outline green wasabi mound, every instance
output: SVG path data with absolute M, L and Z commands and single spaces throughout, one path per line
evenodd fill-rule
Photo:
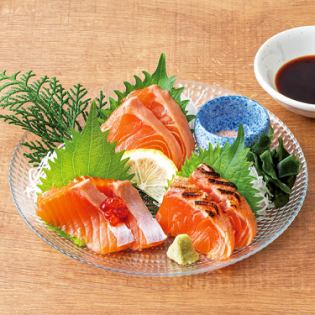
M 199 254 L 195 251 L 193 247 L 191 238 L 186 234 L 179 234 L 181 235 L 177 235 L 173 242 L 168 249 L 167 253 L 167 257 L 174 261 L 180 265 L 188 265 L 193 263 L 199 260 Z

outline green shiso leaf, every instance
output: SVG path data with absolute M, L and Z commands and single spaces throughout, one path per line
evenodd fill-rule
M 81 248 L 86 247 L 86 243 L 84 242 L 85 241 L 74 236 L 68 234 L 61 229 L 55 226 L 51 225 L 47 223 L 46 222 L 47 229 L 54 232 L 61 237 L 65 238 L 65 239 L 69 240 L 75 244 L 76 246 L 81 247 Z
M 198 153 L 194 153 L 191 158 L 186 161 L 178 175 L 186 177 L 189 177 L 196 168 L 202 163 L 204 163 L 212 167 L 222 177 L 232 182 L 236 185 L 239 192 L 244 196 L 255 213 L 259 210 L 259 202 L 261 201 L 261 197 L 257 197 L 256 195 L 258 191 L 252 184 L 254 177 L 250 175 L 250 169 L 251 163 L 246 159 L 250 148 L 246 148 L 244 142 L 244 131 L 243 126 L 239 126 L 238 135 L 233 144 L 226 143 L 222 148 L 219 145 L 214 147 L 210 144 L 207 150 L 200 149 Z
M 125 97 L 133 91 L 141 89 L 149 86 L 155 84 L 159 86 L 163 89 L 168 91 L 172 97 L 180 107 L 182 111 L 187 118 L 188 122 L 194 119 L 194 115 L 188 115 L 186 107 L 189 102 L 188 100 L 182 100 L 181 95 L 184 89 L 183 87 L 177 88 L 174 87 L 175 81 L 175 76 L 168 77 L 166 70 L 166 58 L 164 53 L 162 53 L 159 60 L 157 68 L 153 74 L 143 71 L 144 77 L 143 79 L 135 75 L 134 77 L 135 81 L 134 83 L 124 82 L 125 87 L 124 91 L 115 90 L 116 98 L 109 98 L 109 105 L 106 109 L 102 110 L 103 115 L 106 120 L 113 112 L 117 108 L 121 105 Z
M 54 160 L 49 162 L 50 169 L 45 169 L 46 177 L 41 179 L 42 184 L 38 187 L 44 192 L 54 187 L 61 187 L 66 185 L 77 176 L 87 176 L 125 180 L 132 177 L 128 172 L 127 159 L 122 160 L 123 152 L 115 152 L 115 144 L 107 141 L 108 134 L 101 132 L 98 117 L 96 104 L 93 102 L 91 108 L 86 124 L 82 132 L 71 131 L 71 140 L 65 140 L 64 147 L 56 149 L 55 150 L 57 156 Z

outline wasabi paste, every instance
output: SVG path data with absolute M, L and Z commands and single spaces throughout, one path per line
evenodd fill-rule
M 167 253 L 167 257 L 179 264 L 182 265 L 188 265 L 198 261 L 199 257 L 199 254 L 195 251 L 193 247 L 191 238 L 186 234 L 179 234 L 181 235 L 177 235 L 173 242 L 168 249 Z

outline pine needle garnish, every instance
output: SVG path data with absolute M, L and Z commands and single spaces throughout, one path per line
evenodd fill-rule
M 36 75 L 31 71 L 24 73 L 18 72 L 12 75 L 8 75 L 5 71 L 0 74 L 0 107 L 4 111 L 0 114 L 0 118 L 9 123 L 18 126 L 27 131 L 33 134 L 39 138 L 22 144 L 30 150 L 25 155 L 33 166 L 37 166 L 43 158 L 65 140 L 71 138 L 71 130 L 81 131 L 88 115 L 88 108 L 91 100 L 87 95 L 89 91 L 80 84 L 76 84 L 67 91 L 55 77 L 50 78 L 46 76 L 36 79 Z M 105 97 L 102 90 L 96 100 L 98 114 L 101 119 L 105 118 L 102 110 L 106 104 Z

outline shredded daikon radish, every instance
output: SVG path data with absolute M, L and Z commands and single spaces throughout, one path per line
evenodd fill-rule
M 252 183 L 253 187 L 257 189 L 259 191 L 254 195 L 261 198 L 261 202 L 260 200 L 259 205 L 260 209 L 257 212 L 258 215 L 262 215 L 266 214 L 266 210 L 271 208 L 275 205 L 271 202 L 270 198 L 271 200 L 272 195 L 268 189 L 266 184 L 262 176 L 259 176 L 255 167 L 251 165 L 250 170 L 250 175 L 251 175 L 256 178 L 252 181 Z
M 28 197 L 33 199 L 35 203 L 36 202 L 38 193 L 42 193 L 39 187 L 38 186 L 41 182 L 41 178 L 45 178 L 45 174 L 44 169 L 49 169 L 49 161 L 53 161 L 56 157 L 56 153 L 54 152 L 49 152 L 46 157 L 44 157 L 38 167 L 31 168 L 29 171 L 29 183 L 25 191 Z

